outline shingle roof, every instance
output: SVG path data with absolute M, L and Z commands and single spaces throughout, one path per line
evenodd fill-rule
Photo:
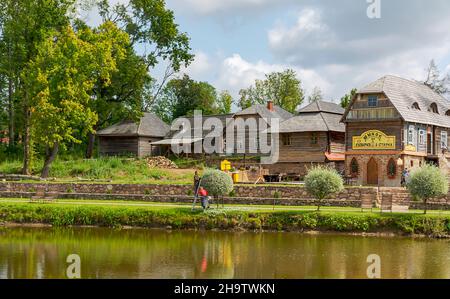
M 306 113 L 321 112 L 325 112 L 339 114 L 343 115 L 345 111 L 342 107 L 336 104 L 331 102 L 319 101 L 315 101 L 306 106 L 298 111 L 300 113 Z
M 377 80 L 358 90 L 358 94 L 377 93 L 384 93 L 405 121 L 410 122 L 426 124 L 450 128 L 450 116 L 445 115 L 450 108 L 450 102 L 427 86 L 420 82 L 406 79 L 395 76 L 388 75 Z M 434 103 L 437 105 L 439 114 L 428 111 L 429 107 Z M 420 110 L 411 108 L 415 102 L 419 105 Z
M 144 113 L 144 116 L 140 119 L 138 123 L 129 120 L 125 120 L 121 122 L 99 131 L 97 133 L 98 136 L 136 136 L 159 137 L 165 137 L 170 130 L 170 126 L 163 122 L 159 117 L 152 113 Z
M 273 118 L 279 118 L 281 122 L 282 121 L 290 118 L 294 115 L 293 114 L 276 105 L 274 105 L 274 110 L 272 111 L 268 110 L 266 105 L 260 104 L 256 104 L 235 114 L 236 116 L 249 115 L 253 115 L 257 114 L 266 119 L 269 120 Z
M 279 133 L 311 132 L 326 132 L 330 131 L 339 132 L 345 132 L 345 125 L 340 122 L 342 115 L 338 114 L 333 114 L 325 112 L 319 112 L 317 113 L 304 113 L 297 116 L 291 118 L 281 123 Z
M 344 111 L 340 106 L 330 102 L 319 101 L 312 103 L 299 111 L 299 115 L 288 119 L 281 123 L 279 133 L 311 132 L 325 132 L 329 131 L 338 132 L 345 132 L 345 124 L 341 123 L 341 119 Z
M 234 114 L 222 114 L 220 115 L 215 115 L 203 116 L 203 124 L 207 119 L 211 118 L 215 118 L 219 119 L 222 124 L 222 127 L 225 128 L 226 126 L 226 120 L 228 119 L 232 119 L 233 115 Z M 185 123 L 186 122 L 180 120 L 187 120 L 190 124 L 191 128 L 191 136 L 194 136 L 194 117 L 185 117 L 175 120 L 174 123 L 180 121 L 180 125 L 184 125 Z M 179 130 L 170 130 L 170 131 L 166 138 L 168 139 L 172 138 L 176 135 L 175 134 L 179 132 Z M 202 138 L 209 134 L 212 130 L 203 130 Z M 215 136 L 210 136 L 213 137 Z

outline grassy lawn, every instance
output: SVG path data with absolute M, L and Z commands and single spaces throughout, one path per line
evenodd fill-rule
M 55 178 L 54 182 L 84 182 L 127 183 L 164 184 L 191 184 L 194 171 L 194 169 L 170 169 L 150 168 L 143 159 L 132 159 L 112 157 L 106 157 L 102 158 L 89 160 L 83 159 L 57 159 L 53 164 L 50 173 L 50 178 Z M 8 161 L 4 161 L 0 163 L 0 174 L 20 174 L 22 166 L 22 161 L 18 160 L 12 160 Z M 40 162 L 33 167 L 33 174 L 39 175 L 40 167 L 42 163 Z M 23 181 L 27 183 L 32 181 Z
M 55 205 L 78 206 L 97 206 L 120 207 L 138 207 L 148 209 L 160 210 L 173 209 L 192 209 L 192 203 L 163 203 L 143 201 L 109 200 L 82 200 L 60 199 L 53 203 L 44 203 L 40 205 Z M 279 212 L 312 211 L 316 211 L 316 206 L 289 206 L 253 205 L 225 204 L 223 209 L 221 204 L 218 210 L 227 211 L 242 211 L 253 212 L 270 213 L 274 211 Z M 321 213 L 334 213 L 367 214 L 380 214 L 380 209 L 374 208 L 371 212 L 366 209 L 363 213 L 360 208 L 344 207 L 321 207 Z M 30 203 L 29 199 L 21 198 L 17 198 L 13 199 L 9 198 L 0 198 L 0 204 L 13 203 L 22 204 L 37 205 L 41 203 Z M 446 215 L 450 216 L 450 211 L 429 210 L 428 215 Z M 422 214 L 423 210 L 410 210 L 406 213 L 384 213 L 387 214 Z M 214 203 L 210 206 L 212 210 L 218 209 Z M 200 210 L 200 205 L 198 202 L 196 206 Z

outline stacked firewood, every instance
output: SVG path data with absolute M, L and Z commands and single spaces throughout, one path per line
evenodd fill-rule
M 154 157 L 149 157 L 146 159 L 147 165 L 151 168 L 158 168 L 173 169 L 177 169 L 178 167 L 175 163 L 165 157 L 161 156 L 158 156 Z

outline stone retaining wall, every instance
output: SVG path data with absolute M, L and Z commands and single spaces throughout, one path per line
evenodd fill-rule
M 56 195 L 61 198 L 88 199 L 107 199 L 140 200 L 164 202 L 192 202 L 193 187 L 189 185 L 165 185 L 109 184 L 69 183 L 36 183 L 0 182 L 0 197 L 29 197 L 43 193 Z M 237 185 L 232 196 L 224 198 L 227 203 L 254 204 L 301 205 L 314 205 L 314 200 L 302 186 L 278 186 L 256 185 Z M 412 201 L 406 190 L 402 188 L 348 187 L 342 192 L 326 201 L 323 205 L 360 207 L 362 195 L 372 197 L 373 204 L 379 206 L 384 196 L 389 198 L 395 205 L 411 206 L 411 208 L 420 208 L 422 204 Z M 448 196 L 430 204 L 443 209 L 449 209 L 450 197 Z

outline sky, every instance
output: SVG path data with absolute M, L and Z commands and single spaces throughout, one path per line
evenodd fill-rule
M 450 1 L 446 0 L 259 0 L 166 0 L 167 7 L 173 11 L 180 30 L 187 33 L 191 39 L 191 46 L 196 58 L 188 68 L 181 70 L 196 80 L 207 81 L 219 90 L 227 90 L 237 99 L 239 90 L 250 86 L 257 79 L 263 79 L 265 74 L 290 68 L 295 70 L 307 95 L 317 86 L 322 90 L 325 100 L 336 102 L 353 88 L 359 88 L 387 74 L 401 76 L 409 79 L 424 80 L 430 59 L 434 59 L 442 71 L 450 71 Z M 162 70 L 155 69 L 152 75 L 159 77 Z M 128 0 L 113 0 L 110 2 L 123 2 Z

